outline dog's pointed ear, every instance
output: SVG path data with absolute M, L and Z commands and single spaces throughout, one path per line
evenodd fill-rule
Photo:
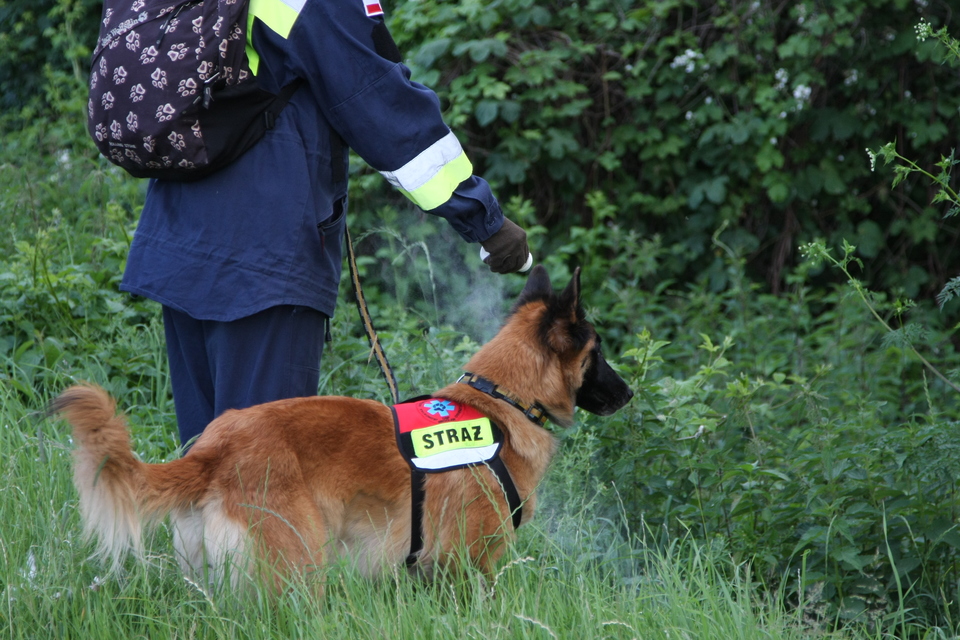
M 549 300 L 553 293 L 553 288 L 546 270 L 543 266 L 538 264 L 533 269 L 524 288 L 515 304 L 515 309 L 529 302 L 536 300 Z
M 548 344 L 557 353 L 564 353 L 574 350 L 582 349 L 590 337 L 589 325 L 585 321 L 585 312 L 581 303 L 580 268 L 577 267 L 570 282 L 560 295 L 552 299 L 546 317 L 545 332 Z
M 584 312 L 581 303 L 581 289 L 580 280 L 581 268 L 577 267 L 570 282 L 560 295 L 559 300 L 559 309 L 561 314 L 568 319 L 573 325 L 584 318 Z

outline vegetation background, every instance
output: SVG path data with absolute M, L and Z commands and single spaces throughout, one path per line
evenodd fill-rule
M 829 633 L 953 639 L 960 631 L 960 577 L 957 293 L 960 273 L 954 150 L 960 135 L 960 57 L 957 7 L 943 0 L 727 1 L 648 0 L 388 2 L 389 25 L 417 80 L 434 87 L 479 173 L 492 182 L 509 216 L 529 229 L 534 252 L 559 282 L 582 265 L 590 316 L 603 327 L 606 352 L 639 393 L 626 410 L 607 420 L 582 415 L 576 427 L 560 432 L 562 452 L 545 490 L 548 518 L 523 535 L 499 600 L 456 600 L 419 592 L 400 577 L 366 588 L 345 569 L 335 594 L 356 600 L 338 610 L 332 595 L 322 611 L 293 596 L 280 610 L 226 605 L 174 577 L 161 530 L 155 566 L 101 583 L 80 539 L 69 475 L 69 437 L 39 414 L 49 398 L 73 379 L 92 379 L 108 387 L 129 410 L 139 453 L 151 461 L 178 455 L 158 308 L 117 290 L 145 188 L 96 156 L 84 130 L 86 68 L 102 9 L 96 0 L 0 0 L 0 430 L 5 458 L 0 485 L 0 618 L 9 637 L 89 635 L 248 636 L 334 634 L 360 634 L 365 615 L 404 637 L 583 635 L 594 637 L 698 637 L 731 637 Z M 351 217 L 372 312 L 380 327 L 406 392 L 424 392 L 451 379 L 472 348 L 492 334 L 523 279 L 490 275 L 452 232 L 407 205 L 359 160 L 352 166 Z M 386 397 L 344 288 L 319 391 Z

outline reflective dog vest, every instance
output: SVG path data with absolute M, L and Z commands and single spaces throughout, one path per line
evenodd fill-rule
M 427 472 L 440 472 L 488 462 L 498 456 L 503 440 L 501 431 L 491 420 L 473 408 L 440 398 L 427 398 L 392 406 L 399 449 L 412 468 Z
M 522 501 L 507 468 L 499 455 L 504 439 L 503 434 L 494 422 L 474 408 L 442 398 L 423 396 L 391 407 L 398 447 L 402 455 L 411 467 L 411 549 L 406 561 L 408 566 L 413 566 L 423 545 L 423 510 L 425 474 L 442 472 L 465 467 L 483 465 L 490 468 L 504 492 L 514 529 L 519 527 L 522 517 Z

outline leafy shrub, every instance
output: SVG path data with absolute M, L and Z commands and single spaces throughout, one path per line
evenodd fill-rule
M 959 540 L 957 532 L 960 406 L 952 389 L 924 370 L 901 342 L 885 340 L 884 331 L 859 299 L 842 290 L 820 295 L 809 288 L 810 266 L 794 274 L 791 293 L 777 297 L 733 289 L 711 294 L 705 281 L 672 299 L 657 297 L 636 305 L 636 333 L 620 365 L 639 393 L 626 412 L 602 420 L 588 419 L 586 431 L 596 442 L 595 474 L 613 485 L 634 529 L 647 526 L 664 541 L 687 537 L 722 545 L 739 561 L 749 561 L 766 585 L 792 593 L 795 602 L 807 608 L 812 622 L 828 625 L 855 620 L 885 626 L 946 624 L 955 619 Z M 939 319 L 915 308 L 912 319 L 927 324 L 926 344 L 946 367 L 956 367 L 960 358 L 942 328 L 936 329 Z M 885 316 L 895 317 L 893 302 L 873 299 Z
M 49 109 L 39 98 L 47 93 L 53 79 L 58 85 L 66 78 L 82 79 L 97 37 L 103 3 L 98 0 L 3 0 L 0 4 L 0 113 L 18 124 L 28 123 L 37 116 L 46 117 L 55 113 L 55 109 Z
M 531 0 L 465 0 L 455 3 L 396 1 L 388 10 L 393 31 L 417 78 L 438 89 L 450 120 L 483 175 L 494 183 L 503 201 L 531 208 L 532 219 L 549 229 L 549 251 L 563 244 L 569 228 L 589 226 L 593 219 L 592 194 L 603 194 L 622 225 L 647 238 L 659 236 L 666 253 L 658 277 L 691 279 L 707 271 L 715 288 L 724 286 L 724 267 L 712 253 L 711 235 L 726 222 L 728 243 L 748 258 L 748 274 L 779 292 L 798 258 L 793 247 L 821 236 L 834 246 L 849 240 L 869 263 L 863 279 L 876 289 L 904 291 L 909 297 L 935 291 L 958 270 L 952 256 L 953 221 L 943 221 L 920 176 L 910 176 L 894 189 L 878 186 L 862 153 L 895 139 L 897 151 L 927 168 L 949 154 L 958 135 L 959 79 L 944 62 L 946 51 L 933 40 L 917 44 L 914 27 L 922 17 L 932 29 L 957 28 L 957 14 L 941 3 L 877 0 L 724 3 L 689 0 L 644 0 L 535 3 Z M 86 66 L 100 16 L 100 3 L 89 0 L 6 1 L 0 5 L 0 99 L 7 105 L 0 126 L 7 133 L 45 120 L 47 127 L 81 130 Z M 372 227 L 381 205 L 400 202 L 378 178 L 356 168 L 352 201 Z M 93 161 L 93 147 L 87 143 L 77 155 Z
M 952 250 L 953 231 L 928 202 L 925 183 L 913 177 L 894 190 L 878 187 L 862 152 L 896 138 L 898 148 L 926 167 L 950 152 L 958 135 L 959 77 L 941 64 L 943 52 L 930 42 L 917 46 L 914 26 L 922 15 L 935 27 L 956 25 L 957 16 L 942 4 L 884 0 L 719 3 L 687 0 L 555 2 L 524 0 L 467 0 L 456 3 L 402 2 L 393 11 L 393 31 L 419 79 L 441 90 L 453 126 L 463 137 L 482 172 L 505 195 L 516 194 L 534 204 L 538 220 L 551 231 L 551 247 L 565 243 L 564 230 L 592 222 L 587 195 L 600 191 L 612 204 L 619 220 L 647 237 L 659 235 L 670 256 L 661 266 L 660 278 L 690 278 L 710 270 L 715 286 L 723 287 L 723 265 L 712 256 L 711 235 L 724 222 L 730 223 L 728 243 L 747 256 L 750 276 L 780 290 L 797 259 L 794 246 L 821 236 L 835 246 L 847 238 L 870 263 L 863 278 L 877 288 L 903 290 L 910 296 L 937 288 L 956 268 Z

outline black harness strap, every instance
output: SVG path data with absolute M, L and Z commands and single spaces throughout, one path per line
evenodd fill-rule
M 427 476 L 424 472 L 417 470 L 411 470 L 411 539 L 410 552 L 405 561 L 409 568 L 417 562 L 417 555 L 423 548 L 423 505 L 425 497 L 424 483 Z
M 425 472 L 413 469 L 411 473 L 411 541 L 410 552 L 405 561 L 409 568 L 417 562 L 419 552 L 423 549 L 423 505 L 425 498 L 424 484 L 426 477 Z M 520 526 L 522 518 L 522 501 L 510 474 L 501 457 L 499 455 L 487 464 L 494 474 L 504 493 L 511 513 L 512 523 L 515 531 Z
M 456 382 L 466 384 L 493 397 L 504 401 L 521 411 L 525 417 L 540 427 L 544 427 L 549 417 L 548 413 L 544 407 L 536 401 L 529 405 L 523 402 L 513 394 L 487 379 L 467 371 Z
M 520 526 L 522 518 L 522 501 L 510 474 L 501 457 L 498 456 L 488 464 L 498 480 L 506 497 L 512 517 L 513 526 L 515 531 Z

